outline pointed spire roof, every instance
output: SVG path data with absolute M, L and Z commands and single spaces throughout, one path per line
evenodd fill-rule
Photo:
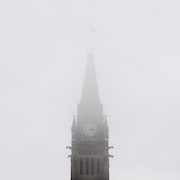
M 96 104 L 100 104 L 99 92 L 97 82 L 95 69 L 94 60 L 94 53 L 92 48 L 90 48 L 88 52 L 87 65 L 85 77 L 83 85 L 83 89 L 81 99 L 80 104 L 91 104 L 89 105 Z

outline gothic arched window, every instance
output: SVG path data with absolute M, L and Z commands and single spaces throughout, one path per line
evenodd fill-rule
M 100 172 L 100 159 L 98 157 L 97 162 L 97 173 L 99 176 Z
M 80 162 L 80 175 L 83 175 L 83 161 L 81 157 Z
M 89 159 L 87 157 L 86 162 L 86 175 L 90 174 L 89 173 Z
M 91 158 L 91 174 L 94 175 L 94 158 Z

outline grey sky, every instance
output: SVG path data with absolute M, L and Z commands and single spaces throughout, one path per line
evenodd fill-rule
M 107 115 L 110 128 L 110 143 L 115 147 L 112 153 L 115 157 L 110 164 L 111 179 L 117 178 L 127 180 L 135 179 L 142 180 L 180 180 L 180 134 L 179 130 L 180 124 L 180 70 L 180 0 L 153 0 L 149 1 L 137 0 L 91 0 L 93 16 L 89 16 L 88 0 L 31 0 L 27 1 L 19 0 L 0 0 L 0 143 L 0 179 L 7 180 L 29 180 L 70 179 L 70 163 L 68 157 L 68 151 L 64 148 L 70 144 L 70 132 L 73 116 L 76 112 L 80 98 L 84 76 L 87 57 L 87 49 L 89 45 L 89 20 L 93 23 L 96 30 L 94 41 L 97 77 L 100 91 L 101 100 L 104 106 L 104 111 Z

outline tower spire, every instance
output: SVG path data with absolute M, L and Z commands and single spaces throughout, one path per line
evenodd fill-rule
M 88 51 L 87 64 L 85 77 L 83 85 L 83 89 L 81 99 L 81 104 L 89 104 L 100 103 L 99 92 L 97 82 L 95 69 L 94 60 L 94 53 L 93 48 Z
M 83 85 L 83 88 L 80 103 L 78 107 L 78 113 L 79 115 L 86 114 L 92 115 L 95 114 L 102 114 L 102 105 L 100 101 L 99 93 L 96 76 L 94 61 L 94 52 L 93 41 L 95 33 L 95 30 L 93 26 L 92 20 L 92 16 L 91 10 L 92 2 L 93 1 L 89 0 L 90 9 L 89 16 L 89 45 L 87 59 L 87 65 L 85 77 Z

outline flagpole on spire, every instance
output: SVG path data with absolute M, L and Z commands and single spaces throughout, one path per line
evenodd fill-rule
M 90 37 L 89 42 L 89 49 L 92 50 L 93 46 L 93 35 L 91 29 L 92 27 L 90 23 L 89 30 L 89 39 Z
M 89 45 L 88 49 L 89 53 L 93 53 L 94 51 L 94 36 L 96 33 L 95 29 L 93 23 L 94 25 L 92 15 L 93 7 L 92 9 L 93 5 L 93 0 L 88 0 L 88 19 L 89 23 L 88 21 L 89 26 L 88 24 L 89 28 L 89 43 L 88 47 Z
M 93 52 L 94 46 L 93 47 L 93 42 L 94 38 L 93 40 L 95 33 L 96 35 L 96 32 L 93 26 L 91 25 L 93 24 L 90 24 L 89 29 L 89 51 L 92 52 Z

